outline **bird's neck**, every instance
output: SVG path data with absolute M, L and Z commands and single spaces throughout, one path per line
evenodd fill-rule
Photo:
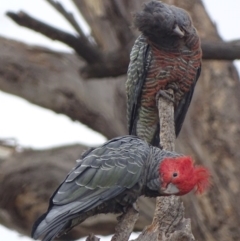
M 171 37 L 165 38 L 157 38 L 151 37 L 153 38 L 148 38 L 148 43 L 154 48 L 155 48 L 167 51 L 175 52 L 179 52 L 181 48 L 181 47 L 184 43 L 183 40 L 177 40 L 176 42 L 176 38 L 169 38 Z
M 200 44 L 200 40 L 196 32 L 192 33 L 194 34 L 186 34 L 186 36 L 182 38 L 176 38 L 176 36 L 170 36 L 163 38 L 165 37 L 150 36 L 147 38 L 147 42 L 154 48 L 155 48 L 167 51 L 179 53 L 183 50 L 187 49 L 186 48 L 191 51 L 199 48 Z
M 148 197 L 154 197 L 159 196 L 160 185 L 159 170 L 159 162 L 161 154 L 160 155 L 161 151 L 159 148 L 151 146 L 147 162 L 146 161 L 145 174 L 145 178 L 146 178 L 144 182 L 145 184 L 142 190 L 142 195 L 144 195 Z

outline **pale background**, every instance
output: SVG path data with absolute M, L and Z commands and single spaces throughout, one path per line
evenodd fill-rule
M 15 138 L 20 145 L 26 147 L 31 147 L 37 149 L 42 149 L 62 145 L 76 143 L 81 143 L 89 145 L 98 145 L 104 142 L 106 138 L 100 134 L 93 131 L 84 125 L 77 122 L 73 122 L 67 117 L 34 105 L 22 99 L 5 93 L 0 91 L 0 111 L 1 115 L 0 124 L 0 138 Z M 74 33 L 74 31 L 68 23 L 44 0 L 1 0 L 0 7 L 0 35 L 25 42 L 32 45 L 39 45 L 59 51 L 72 52 L 72 50 L 63 44 L 52 41 L 37 33 L 17 25 L 4 15 L 7 10 L 16 11 L 23 10 L 36 18 L 69 32 Z M 239 12 L 240 8 L 240 0 L 203 0 L 204 3 L 213 20 L 216 24 L 220 34 L 224 40 L 240 39 L 240 16 Z M 16 232 L 9 230 L 0 225 L 0 241 L 31 241 L 32 239 L 22 236 Z M 70 0 L 57 0 L 76 16 L 79 21 L 83 22 L 74 6 Z M 240 71 L 240 61 L 235 61 L 239 71 Z M 89 32 L 88 27 L 83 23 L 86 32 Z M 14 123 L 17 118 L 17 125 Z M 105 240 L 110 240 L 110 238 L 106 238 Z M 43 133 L 42 129 L 46 130 Z M 100 239 L 104 241 L 104 238 Z

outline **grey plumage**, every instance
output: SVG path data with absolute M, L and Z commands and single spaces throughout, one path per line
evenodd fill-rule
M 133 204 L 139 196 L 144 195 L 151 197 L 161 195 L 160 187 L 159 166 L 162 161 L 167 157 L 176 157 L 181 155 L 174 152 L 165 151 L 151 146 L 139 138 L 132 136 L 123 136 L 111 140 L 99 147 L 86 152 L 78 162 L 75 168 L 68 174 L 66 178 L 52 196 L 50 200 L 48 211 L 35 222 L 32 232 L 32 237 L 36 239 L 45 234 L 44 241 L 49 241 L 66 232 L 89 217 L 101 213 L 120 213 Z
M 177 137 L 180 132 L 181 128 L 190 104 L 196 83 L 200 75 L 202 50 L 201 50 L 200 39 L 189 15 L 186 11 L 180 8 L 157 1 L 152 1 L 144 5 L 143 10 L 137 13 L 134 19 L 134 23 L 141 33 L 135 42 L 130 55 L 130 61 L 128 69 L 126 85 L 127 101 L 127 110 L 128 128 L 129 134 L 138 136 L 154 146 L 159 146 L 159 118 L 156 99 L 161 90 L 173 89 L 174 93 L 174 102 L 175 132 Z

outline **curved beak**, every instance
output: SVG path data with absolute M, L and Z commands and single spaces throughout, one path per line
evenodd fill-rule
M 180 191 L 179 190 L 174 184 L 170 183 L 166 186 L 168 187 L 161 187 L 161 191 L 162 193 L 171 195 L 178 194 Z
M 178 35 L 180 38 L 184 37 L 185 34 L 184 31 L 181 30 L 177 24 L 173 30 L 174 34 Z

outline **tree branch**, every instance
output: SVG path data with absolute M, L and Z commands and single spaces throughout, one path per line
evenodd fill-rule
M 70 24 L 84 40 L 85 41 L 87 42 L 88 41 L 82 29 L 74 17 L 74 15 L 70 12 L 69 12 L 63 7 L 61 3 L 53 0 L 46 0 L 49 4 L 59 12 Z
M 159 119 L 160 127 L 160 134 L 159 132 L 160 143 L 159 143 L 162 148 L 166 150 L 173 151 L 175 150 L 175 138 L 176 140 L 175 132 L 174 113 L 174 107 L 173 103 L 162 96 L 159 97 L 158 104 Z M 166 95 L 170 95 L 174 100 L 174 94 L 172 90 L 171 89 L 165 91 Z
M 114 0 L 110 0 L 109 3 L 106 8 L 106 16 L 115 32 L 121 48 L 125 48 L 129 52 L 132 46 L 135 39 L 135 37 L 133 33 L 130 28 L 131 24 L 128 20 L 126 16 L 126 11 L 124 15 L 124 10 L 122 9 L 123 5 L 121 2 Z
M 98 49 L 87 41 L 86 42 L 86 38 L 80 37 L 82 36 L 77 37 L 73 35 L 58 29 L 40 21 L 35 19 L 26 13 L 22 11 L 21 11 L 17 13 L 18 14 L 11 12 L 7 12 L 7 16 L 8 16 L 15 22 L 20 25 L 28 28 L 40 33 L 53 40 L 57 40 L 63 43 L 64 43 L 75 50 L 77 54 L 83 58 L 87 63 L 92 64 L 102 60 L 102 55 Z
M 29 28 L 38 32 L 53 40 L 57 40 L 64 43 L 75 50 L 77 54 L 85 60 L 89 64 L 86 66 L 81 68 L 81 73 L 84 78 L 102 78 L 111 76 L 112 77 L 122 75 L 126 73 L 129 60 L 129 52 L 123 49 L 120 51 L 104 54 L 99 51 L 94 45 L 85 40 L 88 38 L 78 37 L 48 25 L 40 21 L 33 18 L 27 14 L 22 11 L 16 14 L 12 12 L 7 12 L 7 16 L 8 16 L 19 25 Z
M 87 65 L 82 67 L 80 70 L 81 75 L 86 79 L 93 78 L 116 77 L 126 73 L 129 61 L 129 52 L 135 37 L 132 31 L 130 31 L 128 22 L 125 20 L 120 23 L 118 18 L 113 18 L 115 15 L 123 17 L 121 10 L 117 10 L 118 2 L 112 2 L 109 4 L 113 7 L 107 7 L 107 17 L 114 20 L 110 23 L 116 25 L 116 33 L 121 44 L 121 49 L 117 49 L 110 51 L 109 50 L 104 53 L 91 43 L 88 40 L 83 34 L 77 37 L 35 19 L 22 11 L 18 13 L 7 12 L 7 15 L 18 24 L 38 32 L 53 40 L 57 40 L 64 43 L 76 51 L 76 53 L 86 61 Z M 231 42 L 214 42 L 202 40 L 203 59 L 230 60 L 240 59 L 240 46 L 239 41 Z M 67 18 L 73 25 L 77 24 L 73 16 L 64 9 L 61 4 L 52 0 L 46 0 L 51 4 Z M 78 24 L 75 28 L 79 29 Z
M 191 224 L 190 219 L 184 219 L 184 209 L 182 201 L 174 196 L 170 196 L 172 197 L 165 198 L 161 200 L 161 206 L 157 206 L 157 217 L 155 214 L 155 218 L 156 218 L 152 224 L 144 229 L 144 230 L 135 241 L 152 241 L 156 240 L 165 241 L 192 241 L 195 239 L 191 233 Z
M 185 228 L 190 226 L 190 220 L 186 220 L 184 217 L 184 207 L 180 197 L 174 196 L 168 197 L 158 197 L 157 200 L 156 209 L 153 221 L 153 225 L 157 225 L 158 229 L 158 240 L 169 241 L 177 241 L 179 236 L 174 233 L 178 230 L 179 234 L 184 234 L 185 240 L 190 241 L 195 240 L 191 232 L 191 228 Z M 175 151 L 175 141 L 176 137 L 175 135 L 174 112 L 174 104 L 163 96 L 160 96 L 158 102 L 158 106 L 160 129 L 160 145 L 163 149 L 171 151 Z M 171 95 L 174 100 L 174 93 L 171 89 L 165 91 L 167 95 Z
M 94 64 L 87 65 L 80 69 L 80 73 L 84 79 L 98 78 L 111 77 L 116 77 L 121 75 L 125 75 L 127 71 L 129 62 L 129 52 L 127 52 L 123 49 L 112 53 L 105 54 L 103 62 L 99 62 Z
M 134 228 L 134 226 L 136 222 L 138 219 L 139 214 L 139 210 L 136 204 L 135 205 L 129 208 L 126 213 L 122 214 L 119 218 L 118 216 L 118 223 L 115 229 L 116 232 L 112 238 L 111 241 L 119 241 L 128 240 Z
M 105 52 L 114 52 L 118 49 L 122 51 L 122 49 L 127 47 L 127 52 L 129 52 L 136 37 L 136 30 L 131 29 L 132 21 L 132 13 L 140 9 L 145 0 L 136 0 L 124 1 L 112 0 L 98 1 L 96 4 L 95 1 L 83 0 L 82 1 L 76 0 L 72 0 L 77 8 L 82 14 L 88 23 L 91 28 L 91 33 L 100 48 Z
M 218 42 L 212 42 L 205 40 L 202 41 L 203 59 L 208 60 L 230 60 L 240 59 L 240 40 L 238 40 L 227 42 L 220 41 Z
M 115 137 L 119 135 L 127 133 L 125 112 L 126 114 L 125 91 L 125 76 L 117 78 L 113 81 L 110 79 L 104 79 L 101 81 L 95 80 L 88 82 L 83 80 L 79 75 L 77 69 L 84 64 L 74 55 L 70 54 L 63 54 L 40 48 L 35 48 L 10 40 L 0 38 L 0 89 L 4 91 L 24 98 L 33 103 L 52 110 L 69 116 L 72 120 L 77 120 L 109 138 Z M 14 58 L 11 57 L 14 52 Z

